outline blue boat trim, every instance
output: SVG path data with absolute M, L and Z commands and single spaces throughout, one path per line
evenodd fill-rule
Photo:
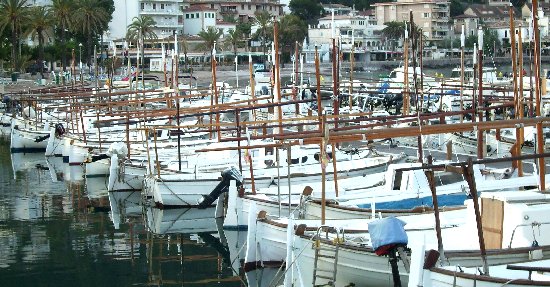
M 107 178 L 110 176 L 107 174 L 96 174 L 90 175 L 86 174 L 86 176 L 85 174 L 86 178 Z
M 45 152 L 46 150 L 46 148 L 12 148 L 9 150 L 13 153 L 34 153 Z
M 396 201 L 382 202 L 378 202 L 374 205 L 376 209 L 411 209 L 420 206 L 426 206 L 433 207 L 433 202 L 431 196 L 425 196 L 427 197 L 403 199 Z M 456 194 L 438 195 L 438 207 L 451 206 L 464 205 L 464 201 L 469 198 L 466 194 L 462 193 L 454 193 Z M 363 208 L 370 208 L 372 204 L 359 204 L 358 207 Z
M 237 225 L 225 226 L 224 224 L 223 228 L 224 230 L 241 231 L 241 230 L 243 231 L 248 230 L 248 226 L 246 225 Z

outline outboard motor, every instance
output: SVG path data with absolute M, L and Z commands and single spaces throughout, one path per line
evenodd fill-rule
M 388 255 L 392 271 L 394 286 L 401 286 L 399 271 L 397 263 L 398 260 L 397 255 L 399 255 L 404 264 L 406 271 L 409 272 L 410 263 L 408 258 L 405 253 L 405 249 L 408 243 L 408 238 L 404 228 L 406 223 L 403 221 L 394 217 L 389 217 L 368 223 L 368 228 L 371 238 L 372 248 L 378 256 Z
M 202 200 L 199 201 L 198 205 L 200 209 L 206 208 L 213 204 L 216 199 L 223 193 L 228 191 L 230 184 L 230 180 L 237 180 L 237 187 L 243 184 L 243 177 L 240 172 L 236 168 L 232 166 L 233 167 L 228 168 L 221 172 L 222 179 L 218 185 L 214 189 L 210 194 L 203 196 Z

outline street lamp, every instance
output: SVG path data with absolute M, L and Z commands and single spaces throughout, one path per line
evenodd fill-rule
M 79 43 L 79 65 L 80 79 L 81 83 L 83 82 L 82 75 L 82 61 L 81 57 L 82 53 L 82 45 L 83 47 L 82 43 Z

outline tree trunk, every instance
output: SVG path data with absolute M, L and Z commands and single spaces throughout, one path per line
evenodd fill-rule
M 39 49 L 38 60 L 40 67 L 39 65 L 39 70 L 42 80 L 44 77 L 44 66 L 43 62 L 44 56 L 44 38 L 42 29 L 38 29 L 37 33 L 38 35 L 39 45 Z
M 17 64 L 17 56 L 18 46 L 19 46 L 17 42 L 17 27 L 15 21 L 13 22 L 12 31 L 12 67 L 14 72 L 16 72 Z
M 66 46 L 66 41 L 65 36 L 66 38 L 65 28 L 65 24 L 63 24 L 61 28 L 62 29 L 61 34 L 61 59 L 62 69 L 64 73 L 66 70 L 66 53 L 65 48 L 66 50 L 65 44 Z
M 92 45 L 92 35 L 91 31 L 89 31 L 87 37 L 86 53 L 87 53 L 86 60 L 86 64 L 89 68 L 91 65 Z M 81 54 L 80 57 L 82 57 Z

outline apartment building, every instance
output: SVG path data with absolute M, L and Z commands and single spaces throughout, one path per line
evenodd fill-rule
M 183 30 L 183 35 L 196 35 L 203 30 L 207 30 L 209 26 L 210 27 L 216 27 L 216 18 L 217 10 L 205 5 L 195 5 L 183 10 L 184 21 Z
M 139 4 L 139 14 L 142 16 L 150 16 L 157 22 L 155 32 L 159 38 L 164 38 L 170 36 L 175 32 L 182 33 L 184 32 L 183 23 L 183 13 L 180 9 L 180 5 L 184 2 L 181 0 L 141 0 Z
M 385 26 L 377 24 L 377 20 L 372 11 L 357 13 L 354 11 L 346 15 L 335 15 L 333 20 L 332 14 L 319 19 L 318 25 L 310 26 L 308 30 L 308 36 L 310 45 L 306 48 L 313 52 L 315 45 L 321 47 L 324 52 L 328 52 L 332 44 L 333 28 L 334 24 L 334 37 L 342 43 L 341 47 L 344 55 L 344 60 L 348 60 L 351 54 L 352 47 L 353 47 L 355 60 L 359 62 L 365 62 L 372 58 L 375 52 L 383 49 L 383 42 L 382 31 Z
M 191 7 L 196 6 L 208 6 L 212 9 L 216 9 L 218 11 L 217 18 L 219 20 L 224 20 L 224 18 L 231 17 L 239 21 L 251 21 L 255 16 L 256 11 L 266 11 L 273 16 L 278 17 L 283 15 L 283 4 L 281 4 L 279 0 L 234 0 L 230 1 L 218 0 L 197 0 L 190 3 Z
M 382 25 L 385 23 L 395 21 L 409 21 L 409 12 L 412 11 L 413 15 L 413 20 L 418 27 L 421 28 L 423 33 L 426 38 L 426 45 L 435 45 L 448 36 L 451 29 L 450 24 L 450 1 L 446 0 L 397 0 L 396 2 L 378 3 L 371 5 L 374 7 L 378 25 Z

